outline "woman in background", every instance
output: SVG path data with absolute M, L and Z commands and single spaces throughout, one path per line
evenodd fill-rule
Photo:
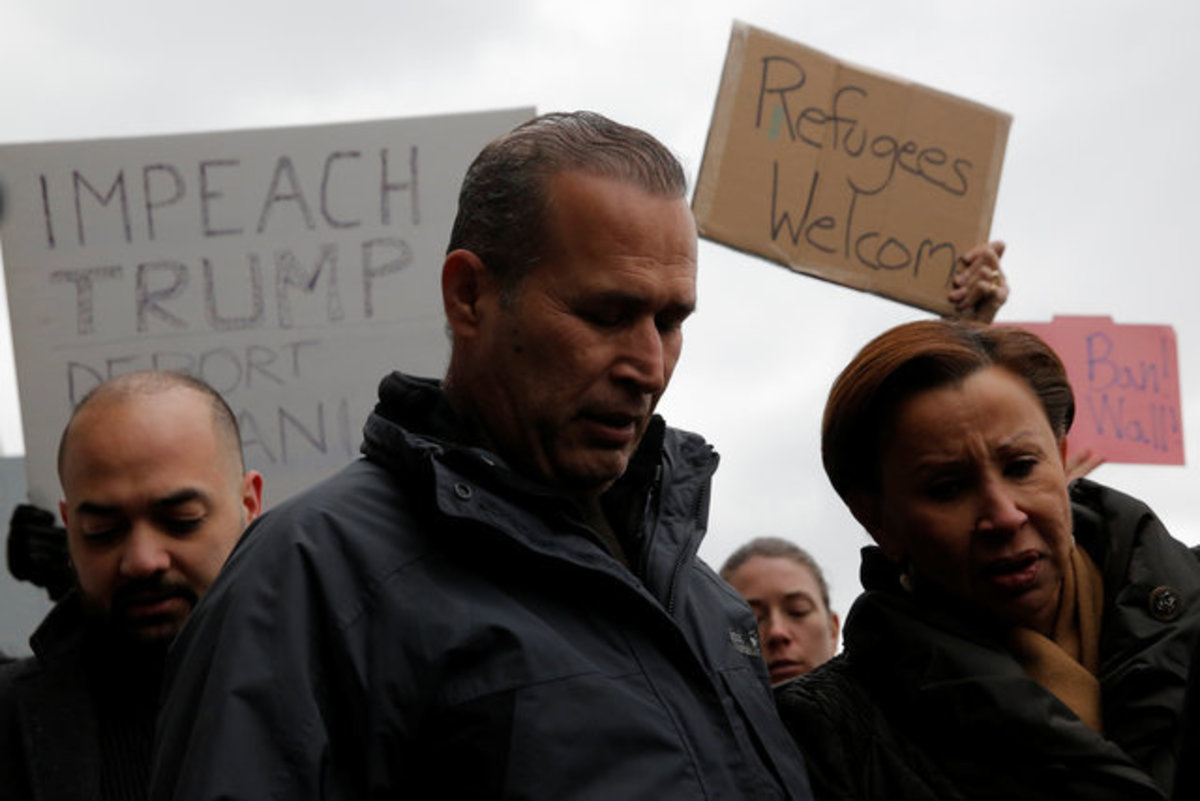
M 863 588 L 846 621 L 843 655 L 777 690 L 781 715 L 803 750 L 818 798 L 1162 799 L 1171 791 L 1191 642 L 1200 628 L 1200 565 L 1141 502 L 1083 478 L 1069 486 L 1064 466 L 1066 438 L 1075 405 L 1061 362 L 1039 338 L 1021 330 L 933 320 L 896 327 L 868 344 L 836 380 L 826 407 L 822 448 L 825 468 L 836 490 L 877 544 L 864 551 Z
M 728 558 L 719 573 L 746 599 L 757 619 L 760 644 L 772 685 L 808 672 L 832 658 L 837 649 L 840 622 L 837 614 L 831 611 L 828 586 L 820 567 L 808 552 L 781 538 L 765 537 L 752 540 L 739 548 Z

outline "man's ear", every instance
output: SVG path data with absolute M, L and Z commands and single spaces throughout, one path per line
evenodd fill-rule
M 444 261 L 441 279 L 444 309 L 448 325 L 455 337 L 470 337 L 478 330 L 481 315 L 480 300 L 492 291 L 492 278 L 482 260 L 473 251 L 458 249 L 447 254 Z
M 859 490 L 852 493 L 846 500 L 853 515 L 885 553 L 889 560 L 898 563 L 904 560 L 907 556 L 905 548 L 895 537 L 891 535 L 883 523 L 882 504 L 879 495 L 863 490 Z
M 65 529 L 68 525 L 68 506 L 65 500 L 59 500 L 59 508 L 60 516 Z
M 263 476 L 256 470 L 247 470 L 243 476 L 242 481 L 242 504 L 247 525 L 261 514 L 263 510 L 262 498 Z

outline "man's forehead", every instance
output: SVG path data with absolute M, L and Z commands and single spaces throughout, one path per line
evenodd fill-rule
M 195 445 L 195 431 L 213 442 L 213 458 L 225 461 L 228 456 L 240 457 L 240 451 L 233 451 L 234 444 L 226 442 L 209 399 L 203 393 L 186 386 L 179 385 L 153 391 L 97 397 L 76 412 L 64 433 L 61 455 L 60 479 L 79 470 L 71 470 L 72 463 L 105 457 L 114 442 L 121 443 L 123 452 L 150 453 L 163 447 L 165 442 L 185 440 Z M 188 447 L 176 454 L 180 463 L 195 463 L 209 450 L 206 444 L 199 453 Z
M 697 233 L 693 214 L 684 197 L 651 193 L 637 184 L 616 179 L 573 173 L 561 173 L 556 179 L 555 191 L 549 196 L 543 233 L 546 256 L 552 258 L 558 250 L 588 251 L 596 255 L 616 256 L 633 259 L 648 258 L 685 263 L 694 271 L 697 251 Z
M 545 178 L 542 188 L 547 212 L 550 213 L 579 202 L 592 203 L 600 199 L 631 199 L 678 206 L 692 223 L 694 229 L 694 216 L 684 194 L 666 193 L 650 188 L 633 178 L 580 169 L 565 169 L 551 174 Z
M 76 411 L 75 418 L 114 416 L 121 414 L 135 414 L 140 409 L 168 404 L 184 406 L 207 407 L 208 401 L 200 391 L 182 384 L 172 384 L 131 390 L 98 393 Z

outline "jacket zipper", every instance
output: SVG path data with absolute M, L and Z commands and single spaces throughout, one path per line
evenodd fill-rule
M 679 578 L 686 564 L 692 561 L 699 546 L 700 536 L 693 536 L 689 541 L 687 546 L 677 557 L 669 584 L 666 611 L 673 618 L 678 588 Z M 700 482 L 700 486 L 692 507 L 691 522 L 694 530 L 699 531 L 701 513 L 709 491 L 712 470 L 709 470 Z

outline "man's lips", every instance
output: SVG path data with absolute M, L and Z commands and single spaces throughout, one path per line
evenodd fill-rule
M 1036 551 L 1028 550 L 1014 556 L 996 559 L 985 564 L 981 572 L 985 580 L 1000 590 L 1011 593 L 1024 592 L 1037 584 L 1044 556 Z
M 596 439 L 618 445 L 627 444 L 636 434 L 639 425 L 644 418 L 644 414 L 616 411 L 590 411 L 581 413 L 580 418 L 587 427 L 589 431 Z
M 187 613 L 191 603 L 185 593 L 175 592 L 160 593 L 143 593 L 121 599 L 119 605 L 120 610 L 125 617 L 136 620 L 178 615 Z

